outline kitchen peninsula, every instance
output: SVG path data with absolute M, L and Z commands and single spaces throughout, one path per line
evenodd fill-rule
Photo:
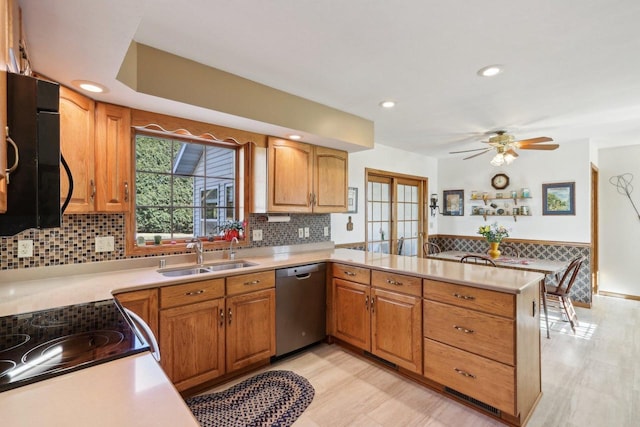
M 257 265 L 230 271 L 221 271 L 199 275 L 197 281 L 320 262 L 331 263 L 333 273 L 327 279 L 329 317 L 328 334 L 337 336 L 338 342 L 344 342 L 334 327 L 340 317 L 335 290 L 351 286 L 350 281 L 369 281 L 369 285 L 358 284 L 376 298 L 376 312 L 371 298 L 371 319 L 385 312 L 384 298 L 397 295 L 404 300 L 411 294 L 418 306 L 419 321 L 412 323 L 420 338 L 417 342 L 420 358 L 413 371 L 406 369 L 399 363 L 394 364 L 399 372 L 452 398 L 471 406 L 477 401 L 491 408 L 487 414 L 514 425 L 524 425 L 540 396 L 539 283 L 543 276 L 537 273 L 490 268 L 433 260 L 324 247 L 316 250 L 272 252 L 250 249 L 239 255 Z M 34 269 L 8 275 L 0 274 L 0 317 L 61 306 L 108 299 L 121 292 L 164 287 L 194 281 L 193 277 L 166 277 L 157 272 L 157 259 L 148 259 L 94 263 L 100 265 Z M 25 416 L 33 418 L 26 423 L 47 419 L 64 419 L 68 406 L 63 405 L 65 387 L 82 386 L 90 377 L 95 385 L 107 381 L 109 388 L 103 392 L 100 403 L 85 394 L 86 402 L 75 402 L 73 406 L 84 405 L 86 415 L 95 410 L 92 425 L 110 424 L 101 413 L 112 398 L 116 404 L 110 411 L 131 411 L 135 404 L 136 395 L 127 396 L 134 380 L 123 374 L 136 372 L 131 366 L 150 364 L 151 355 L 129 357 L 5 392 L 0 394 L 0 410 L 5 420 L 19 419 L 25 424 Z M 168 393 L 169 381 L 157 367 L 147 367 L 147 373 L 156 379 L 155 390 L 165 397 L 164 411 L 171 407 L 188 419 L 188 410 L 176 392 Z M 39 395 L 36 391 L 45 387 L 52 393 L 59 386 L 60 404 L 47 405 L 44 411 L 30 411 Z M 457 325 L 460 331 L 440 325 L 441 319 L 429 320 L 430 312 L 446 315 L 453 321 L 459 316 L 478 321 L 476 331 L 468 325 Z M 121 366 L 120 389 L 114 376 L 109 379 L 109 366 Z M 448 362 L 464 363 L 466 367 L 447 367 Z M 119 399 L 127 399 L 130 403 L 124 406 L 117 405 Z M 353 276 L 350 269 L 357 269 L 363 276 Z M 176 267 L 181 265 L 171 258 L 168 265 Z M 491 325 L 491 330 L 482 330 L 482 323 Z M 486 395 L 490 400 L 489 404 L 479 399 Z M 505 336 L 495 336 L 495 329 Z M 148 402 L 149 395 L 138 403 Z M 383 348 L 386 343 L 378 343 L 378 348 Z M 132 420 L 130 425 L 143 425 Z M 186 259 L 176 257 L 183 264 Z M 452 335 L 450 329 L 460 335 Z M 404 289 L 411 282 L 411 288 Z

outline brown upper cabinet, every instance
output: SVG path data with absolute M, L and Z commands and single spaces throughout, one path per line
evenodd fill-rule
M 130 169 L 131 125 L 130 110 L 124 107 L 97 102 L 65 87 L 60 86 L 60 115 L 61 151 L 72 172 L 73 178 L 73 195 L 65 213 L 120 212 L 127 212 L 130 187 L 131 173 Z M 66 174 L 61 172 L 61 200 L 65 199 L 69 186 Z
M 268 161 L 267 210 L 273 212 L 315 213 L 346 212 L 347 208 L 348 162 L 348 152 L 271 137 L 268 140 L 267 157 Z

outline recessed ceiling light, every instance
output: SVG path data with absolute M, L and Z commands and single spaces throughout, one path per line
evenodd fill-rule
M 503 66 L 499 65 L 490 65 L 480 69 L 477 73 L 479 76 L 486 77 L 490 77 L 495 76 L 499 74 L 503 71 Z
M 86 91 L 94 93 L 104 93 L 109 92 L 107 88 L 101 84 L 90 81 L 84 80 L 75 80 L 70 82 L 75 86 Z
M 290 139 L 294 140 L 298 140 L 302 139 L 302 136 L 297 134 L 292 134 L 288 136 Z
M 383 101 L 382 101 L 379 105 L 384 108 L 392 108 L 396 105 L 395 101 L 387 100 Z

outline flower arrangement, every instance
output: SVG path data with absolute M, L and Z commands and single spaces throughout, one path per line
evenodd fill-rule
M 500 226 L 496 223 L 492 223 L 494 224 L 488 225 L 480 226 L 478 230 L 478 234 L 483 235 L 488 242 L 501 242 L 504 238 L 509 237 L 508 230 L 504 226 Z
M 239 221 L 233 220 L 227 222 L 221 227 L 224 233 L 225 240 L 230 241 L 234 238 L 241 238 L 244 230 L 246 226 L 246 221 Z
M 225 231 L 235 230 L 239 232 L 244 230 L 244 222 L 242 221 L 232 220 L 225 223 L 221 228 Z

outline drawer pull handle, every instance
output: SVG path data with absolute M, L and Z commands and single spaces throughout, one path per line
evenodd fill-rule
M 201 289 L 202 290 L 188 292 L 184 295 L 189 296 L 194 296 L 199 295 L 205 292 L 205 291 Z
M 476 379 L 476 376 L 472 374 L 457 368 L 454 368 L 454 369 L 457 373 L 461 375 L 469 378 Z
M 356 273 L 348 271 L 344 271 L 344 274 L 348 276 L 356 276 Z
M 224 313 L 224 309 L 220 309 L 220 313 L 219 311 L 220 317 L 220 327 L 224 326 L 224 318 L 225 314 Z
M 473 333 L 476 331 L 462 327 L 454 325 L 453 328 L 461 332 L 468 333 Z
M 458 293 L 454 293 L 453 296 L 460 299 L 469 300 L 475 300 L 475 298 L 474 296 L 462 295 Z
M 365 301 L 365 307 L 368 311 L 369 305 L 369 296 L 366 296 Z
M 375 313 L 375 306 L 374 308 L 375 301 L 375 297 L 372 296 L 371 299 L 371 313 Z
M 230 307 L 228 310 L 228 317 L 229 325 L 231 325 L 232 319 L 232 310 Z
M 401 282 L 399 282 L 392 279 L 388 279 L 385 281 L 389 284 L 398 286 L 402 286 L 404 284 Z
M 252 280 L 254 281 L 244 282 L 244 285 L 255 285 L 260 283 L 260 280 Z

